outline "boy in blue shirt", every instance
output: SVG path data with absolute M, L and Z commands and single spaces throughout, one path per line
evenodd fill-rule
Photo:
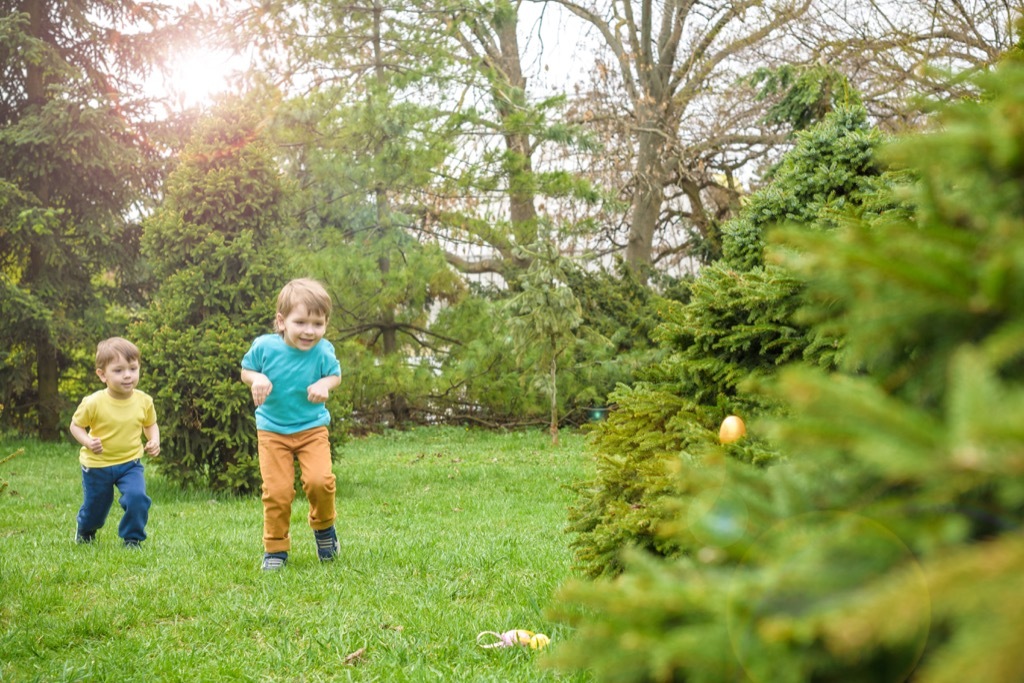
M 331 468 L 331 455 L 327 426 L 331 421 L 326 405 L 329 392 L 340 384 L 341 369 L 332 344 L 323 338 L 331 310 L 331 298 L 321 284 L 311 279 L 297 279 L 286 284 L 279 294 L 275 319 L 276 334 L 267 334 L 256 338 L 242 360 L 241 380 L 251 388 L 255 409 L 264 514 L 264 554 L 262 569 L 269 572 L 280 569 L 286 564 L 290 545 L 289 525 L 294 494 L 294 460 L 299 462 L 303 489 L 309 503 L 309 524 L 314 532 L 320 562 L 332 561 L 340 549 L 334 525 L 336 480 Z

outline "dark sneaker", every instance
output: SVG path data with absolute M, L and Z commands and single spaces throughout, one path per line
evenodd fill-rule
M 125 539 L 123 542 L 124 547 L 128 549 L 141 549 L 141 541 L 134 539 Z
M 281 569 L 287 564 L 287 552 L 278 552 L 276 553 L 265 553 L 262 562 L 262 571 L 276 571 Z
M 334 560 L 339 552 L 340 546 L 334 525 L 324 530 L 314 531 L 318 557 L 321 562 L 329 562 Z
M 83 532 L 79 531 L 76 531 L 75 542 L 79 544 L 87 544 L 95 542 L 95 532 Z

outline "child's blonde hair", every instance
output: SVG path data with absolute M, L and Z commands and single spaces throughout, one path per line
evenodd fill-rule
M 141 355 L 139 350 L 135 344 L 121 337 L 112 337 L 100 342 L 97 346 L 95 364 L 97 370 L 103 370 L 111 363 L 117 361 L 120 357 L 129 362 L 136 362 L 140 360 Z
M 315 280 L 308 278 L 300 278 L 288 282 L 280 291 L 277 301 L 277 313 L 284 318 L 298 305 L 304 305 L 309 313 L 315 315 L 322 315 L 326 318 L 330 318 L 332 303 L 330 296 L 322 284 Z

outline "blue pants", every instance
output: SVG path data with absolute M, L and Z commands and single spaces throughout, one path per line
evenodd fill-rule
M 137 459 L 129 462 L 102 468 L 82 468 L 83 503 L 77 517 L 78 534 L 91 534 L 103 526 L 113 503 L 113 493 L 115 485 L 120 493 L 119 502 L 124 511 L 117 534 L 125 541 L 143 541 L 146 537 L 145 529 L 152 500 L 146 495 L 143 464 Z

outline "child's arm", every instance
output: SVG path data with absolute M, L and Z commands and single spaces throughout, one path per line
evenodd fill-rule
M 241 371 L 241 378 L 244 383 L 250 387 L 254 402 L 257 407 L 263 404 L 273 388 L 272 384 L 267 376 L 256 371 L 243 368 Z
M 160 452 L 160 434 L 157 422 L 147 427 L 143 426 L 143 433 L 145 434 L 147 441 L 144 447 L 145 452 L 152 457 L 158 456 Z
M 341 379 L 340 375 L 332 375 L 322 378 L 308 387 L 307 392 L 308 400 L 312 403 L 326 403 L 330 391 L 337 387 L 340 383 Z
M 101 454 L 103 450 L 101 439 L 93 437 L 88 433 L 87 429 L 72 422 L 70 425 L 70 431 L 75 440 L 83 446 L 96 454 Z

